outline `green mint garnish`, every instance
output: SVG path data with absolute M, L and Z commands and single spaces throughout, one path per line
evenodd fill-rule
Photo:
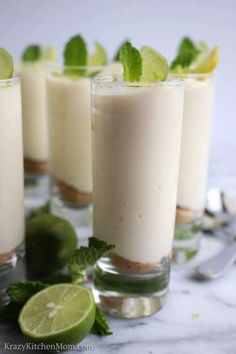
M 64 50 L 64 65 L 68 67 L 64 69 L 66 70 L 63 72 L 67 75 L 77 75 L 82 76 L 85 74 L 86 70 L 82 68 L 75 68 L 81 66 L 83 67 L 87 65 L 87 46 L 84 40 L 81 35 L 77 35 L 73 37 L 66 43 Z
M 132 43 L 127 42 L 121 49 L 119 57 L 124 69 L 123 77 L 124 81 L 133 82 L 138 82 L 140 79 L 142 72 L 142 59 L 139 51 L 130 44 Z
M 123 47 L 128 43 L 130 42 L 127 40 L 125 40 L 120 46 L 117 50 L 117 51 L 113 59 L 113 61 L 119 62 L 120 60 L 120 53 Z
M 99 240 L 93 237 L 89 238 L 89 246 L 87 247 L 81 247 L 75 251 L 75 253 L 68 265 L 69 272 L 73 275 L 82 275 L 85 270 L 89 267 L 93 266 L 96 262 L 97 260 L 103 256 L 110 250 L 114 248 L 115 246 L 107 244 L 105 241 Z
M 106 51 L 104 47 L 97 41 L 95 43 L 95 49 L 94 53 L 91 54 L 88 59 L 88 66 L 103 66 L 107 64 L 108 60 Z
M 27 281 L 23 282 L 18 282 L 11 285 L 7 288 L 6 292 L 9 297 L 11 301 L 23 304 L 31 297 L 39 291 L 45 288 L 50 285 L 40 282 L 34 281 Z
M 37 61 L 41 59 L 41 47 L 39 45 L 33 44 L 28 46 L 27 46 L 22 55 L 22 61 L 25 62 L 33 62 Z
M 184 37 L 179 46 L 177 55 L 173 62 L 172 61 L 171 68 L 172 70 L 179 67 L 179 66 L 183 68 L 187 67 L 191 66 L 190 65 L 199 53 L 199 51 L 197 47 L 191 39 L 187 37 Z
M 105 336 L 112 335 L 112 333 L 110 330 L 109 326 L 105 317 L 103 313 L 99 307 L 97 305 L 96 308 L 95 321 L 91 330 L 91 333 L 100 336 Z

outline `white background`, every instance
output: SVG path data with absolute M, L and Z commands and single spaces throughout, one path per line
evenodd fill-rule
M 165 55 L 169 60 L 173 59 L 176 48 L 182 36 L 189 35 L 196 40 L 204 40 L 211 45 L 217 44 L 220 48 L 221 60 L 219 67 L 216 71 L 216 81 L 215 110 L 212 133 L 212 142 L 210 160 L 210 176 L 219 175 L 229 175 L 236 176 L 236 88 L 236 0 L 115 0 L 0 0 L 0 46 L 5 47 L 18 60 L 24 47 L 31 42 L 50 43 L 54 45 L 58 51 L 60 58 L 64 43 L 74 34 L 81 33 L 89 44 L 90 50 L 94 39 L 101 41 L 108 51 L 111 58 L 121 41 L 128 38 L 138 47 L 144 44 L 153 46 Z M 235 155 L 235 163 L 229 162 L 229 155 Z

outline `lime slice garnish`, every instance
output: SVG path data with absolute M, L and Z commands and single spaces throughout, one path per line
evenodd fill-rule
M 107 56 L 106 51 L 102 45 L 98 42 L 96 40 L 95 45 L 95 49 L 94 53 L 91 54 L 88 59 L 88 66 L 102 66 L 107 64 Z
M 4 48 L 0 48 L 0 80 L 3 80 L 11 78 L 13 74 L 14 69 L 14 65 L 13 60 L 11 56 Z
M 34 342 L 39 342 L 53 344 L 59 343 L 66 344 L 74 344 L 80 341 L 87 336 L 94 323 L 96 307 L 93 295 L 90 289 L 74 284 L 58 284 L 49 287 L 39 292 L 31 298 L 24 306 L 19 315 L 19 325 L 24 335 Z
M 151 47 L 143 46 L 140 51 L 142 59 L 142 72 L 141 81 L 148 82 L 152 82 L 161 81 L 165 80 L 168 74 L 168 63 L 166 59 L 161 54 Z
M 45 61 L 50 61 L 55 62 L 57 58 L 57 54 L 55 48 L 51 46 L 46 46 L 42 47 L 41 59 Z
M 203 50 L 196 58 L 192 63 L 190 66 L 190 72 L 195 73 L 211 73 L 219 63 L 219 52 L 218 47 L 215 47 L 211 50 Z

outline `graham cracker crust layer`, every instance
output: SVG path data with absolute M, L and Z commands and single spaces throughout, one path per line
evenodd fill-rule
M 0 265 L 5 263 L 6 262 L 10 259 L 11 259 L 12 255 L 10 252 L 9 253 L 1 254 L 0 255 Z
M 197 212 L 192 209 L 188 208 L 183 208 L 179 206 L 177 206 L 176 211 L 176 224 L 186 224 L 192 221 L 195 217 L 197 213 Z
M 47 173 L 48 169 L 48 161 L 46 160 L 42 161 L 38 161 L 26 158 L 24 158 L 24 170 L 29 173 L 34 173 L 43 174 Z
M 92 193 L 81 192 L 81 191 L 76 189 L 61 181 L 57 180 L 56 182 L 57 182 L 58 187 L 63 200 L 73 203 L 77 203 L 82 205 L 89 204 L 92 202 Z
M 146 263 L 134 262 L 120 256 L 115 253 L 111 252 L 110 251 L 109 255 L 114 266 L 115 266 L 121 270 L 126 273 L 133 274 L 140 274 L 147 273 L 155 269 L 156 269 L 156 265 L 151 263 Z

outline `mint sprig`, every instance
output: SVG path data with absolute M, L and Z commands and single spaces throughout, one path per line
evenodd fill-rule
M 177 55 L 173 62 L 171 64 L 171 69 L 174 69 L 179 67 L 186 68 L 184 67 L 189 67 L 190 65 L 199 53 L 199 51 L 197 47 L 192 40 L 188 37 L 184 37 L 181 42 L 179 46 Z
M 89 238 L 89 246 L 87 247 L 80 247 L 80 248 L 76 250 L 74 255 L 71 259 L 68 265 L 69 272 L 73 275 L 78 275 L 83 274 L 83 273 L 88 267 L 92 267 L 96 262 L 96 261 L 107 253 L 107 252 L 115 247 L 114 245 L 110 245 L 105 242 L 106 241 L 99 240 L 93 237 Z
M 41 47 L 39 45 L 35 44 L 30 44 L 32 45 L 27 46 L 22 55 L 22 61 L 25 62 L 33 62 L 38 61 L 41 57 Z
M 122 42 L 120 46 L 117 50 L 114 56 L 113 61 L 120 62 L 120 53 L 122 49 L 126 44 L 131 43 L 127 40 L 126 40 Z
M 129 82 L 138 82 L 140 79 L 142 72 L 142 59 L 140 53 L 136 48 L 132 46 L 130 42 L 127 42 L 121 49 L 119 57 L 124 69 L 123 80 Z
M 97 306 L 96 305 L 95 321 L 92 328 L 90 332 L 93 334 L 100 336 L 106 336 L 114 334 L 110 331 L 110 330 L 109 326 L 105 317 L 103 313 L 99 307 Z
M 6 293 L 9 297 L 11 301 L 23 304 L 31 297 L 38 292 L 44 289 L 50 285 L 48 284 L 36 281 L 26 281 L 24 282 L 18 282 L 11 285 L 7 288 Z
M 66 43 L 64 50 L 64 65 L 66 66 L 65 70 L 65 74 L 68 75 L 76 75 L 83 76 L 85 73 L 85 69 L 81 68 L 77 68 L 82 66 L 83 67 L 87 65 L 87 46 L 85 41 L 82 37 L 81 35 L 77 35 L 73 37 Z

